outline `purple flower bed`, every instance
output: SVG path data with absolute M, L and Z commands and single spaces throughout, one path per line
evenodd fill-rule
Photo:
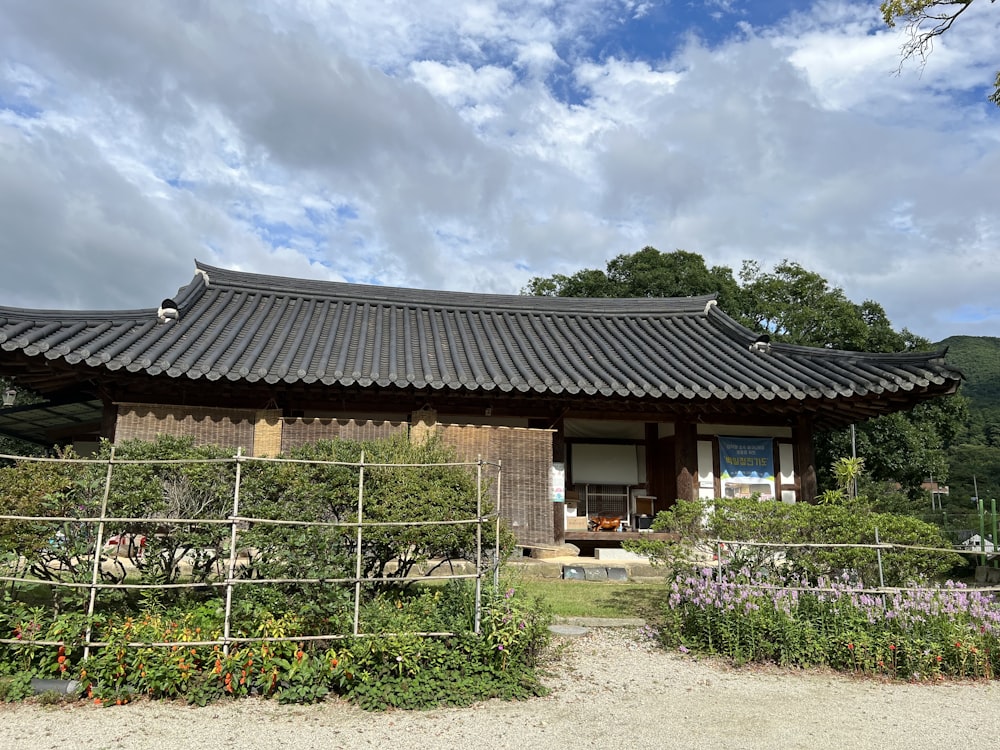
M 747 570 L 723 569 L 721 580 L 716 569 L 682 572 L 673 578 L 659 638 L 667 647 L 727 657 L 737 663 L 772 662 L 786 666 L 827 666 L 840 670 L 910 679 L 992 678 L 1000 665 L 1000 605 L 994 592 L 975 590 L 960 583 L 872 592 L 845 575 L 833 580 L 821 577 L 813 585 L 803 578 L 785 578 Z

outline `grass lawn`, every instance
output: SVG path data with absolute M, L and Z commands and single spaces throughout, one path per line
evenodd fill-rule
M 666 583 L 620 583 L 566 580 L 525 579 L 515 585 L 522 592 L 539 598 L 548 604 L 556 617 L 643 618 L 651 622 L 657 620 L 667 595 Z

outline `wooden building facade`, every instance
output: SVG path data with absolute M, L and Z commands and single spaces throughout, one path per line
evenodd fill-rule
M 0 307 L 0 374 L 48 399 L 42 404 L 0 409 L 0 433 L 48 444 L 183 434 L 257 455 L 273 455 L 303 442 L 339 437 L 370 439 L 398 433 L 438 435 L 464 457 L 503 461 L 503 508 L 522 544 L 550 544 L 576 532 L 594 514 L 615 515 L 629 528 L 678 499 L 751 493 L 788 502 L 811 501 L 817 493 L 813 430 L 847 425 L 956 391 L 962 375 L 944 362 L 944 352 L 892 354 L 845 352 L 772 343 L 731 320 L 710 297 L 659 299 L 584 299 L 489 295 L 390 288 L 256 275 L 198 264 L 192 281 L 153 309 L 116 311 L 51 311 Z

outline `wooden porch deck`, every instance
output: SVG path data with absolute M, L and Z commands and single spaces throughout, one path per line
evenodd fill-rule
M 663 532 L 635 531 L 618 532 L 614 531 L 598 531 L 566 530 L 564 537 L 566 542 L 576 543 L 578 541 L 592 541 L 600 543 L 619 543 L 623 541 L 644 539 L 655 540 L 667 540 L 676 539 L 676 534 Z
M 609 531 L 598 531 L 566 530 L 563 540 L 580 548 L 580 555 L 586 557 L 592 556 L 597 548 L 621 548 L 623 541 L 653 540 L 662 541 L 677 540 L 677 534 L 662 532 L 636 531 L 615 532 Z

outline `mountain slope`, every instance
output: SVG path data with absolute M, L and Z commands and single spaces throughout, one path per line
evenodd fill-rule
M 935 348 L 948 347 L 947 362 L 962 371 L 966 378 L 959 392 L 969 399 L 969 419 L 964 434 L 948 450 L 952 503 L 962 499 L 966 502 L 978 491 L 980 498 L 1000 500 L 1000 337 L 952 336 L 936 344 Z

